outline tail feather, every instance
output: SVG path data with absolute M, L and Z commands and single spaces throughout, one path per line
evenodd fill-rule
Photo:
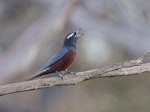
M 48 68 L 46 69 L 38 71 L 35 75 L 34 75 L 25 81 L 29 81 L 41 76 L 47 74 Z
M 33 76 L 29 78 L 25 81 L 29 81 L 34 79 L 38 77 L 39 76 Z

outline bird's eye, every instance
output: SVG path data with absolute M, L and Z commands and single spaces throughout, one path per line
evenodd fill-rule
M 77 34 L 75 32 L 70 34 L 67 36 L 67 39 L 69 39 Z

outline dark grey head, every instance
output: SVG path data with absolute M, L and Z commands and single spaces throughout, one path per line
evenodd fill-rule
M 64 41 L 64 45 L 62 46 L 69 48 L 71 48 L 72 50 L 72 48 L 75 49 L 76 49 L 76 46 L 78 38 L 84 34 L 81 34 L 81 29 L 80 29 L 75 32 L 69 34 L 65 37 Z

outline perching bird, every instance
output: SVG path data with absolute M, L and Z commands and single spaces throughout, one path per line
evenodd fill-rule
M 49 74 L 50 73 L 56 73 L 54 72 L 58 73 L 58 75 L 62 77 L 61 71 L 66 71 L 67 73 L 67 69 L 72 63 L 75 58 L 76 54 L 76 46 L 78 38 L 84 34 L 79 33 L 81 32 L 81 29 L 80 29 L 75 32 L 69 34 L 65 37 L 63 46 L 60 49 L 54 56 L 50 58 L 50 59 L 46 64 L 46 65 L 41 68 L 36 74 L 29 79 L 27 80 L 31 80 L 38 77 Z

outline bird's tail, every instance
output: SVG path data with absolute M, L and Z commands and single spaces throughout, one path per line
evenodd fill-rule
M 43 70 L 38 71 L 35 75 L 34 75 L 25 81 L 29 81 L 42 76 L 42 75 L 47 74 L 46 71 L 47 73 L 47 69 Z
M 41 76 L 42 73 L 41 72 L 37 72 L 37 73 L 25 81 L 29 81 Z
M 38 77 L 37 75 L 33 75 L 33 76 L 27 79 L 26 81 L 29 81 L 34 79 Z

